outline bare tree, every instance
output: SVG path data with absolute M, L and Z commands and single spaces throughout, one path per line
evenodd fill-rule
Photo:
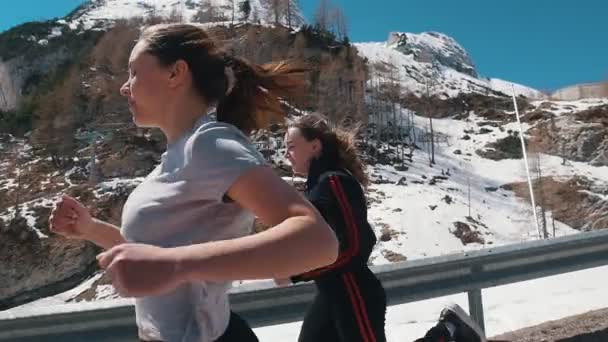
M 176 9 L 175 7 L 170 13 L 168 19 L 167 17 L 167 22 L 172 23 L 179 23 L 184 22 L 184 18 L 182 12 L 178 11 L 177 7 Z
M 15 200 L 15 214 L 14 219 L 21 217 L 20 204 L 21 206 L 21 194 L 23 190 L 21 176 L 22 172 L 21 169 L 20 154 L 21 152 L 18 147 L 20 145 L 15 144 L 13 149 L 14 161 L 15 161 L 14 165 L 14 169 L 17 175 L 16 180 L 17 186 Z
M 251 21 L 255 23 L 260 23 L 260 19 L 259 14 L 257 7 L 253 7 L 252 10 L 251 15 L 252 19 Z
M 203 23 L 208 22 L 212 22 L 226 19 L 222 13 L 218 10 L 214 0 L 209 0 L 205 7 L 202 4 L 194 18 L 195 21 Z
M 541 160 L 540 153 L 537 152 L 535 160 L 533 161 L 532 168 L 533 172 L 535 172 L 536 179 L 534 183 L 536 188 L 535 192 L 536 202 L 536 210 L 538 214 L 539 225 L 541 228 L 544 239 L 548 238 L 547 224 L 546 211 L 545 207 L 546 205 L 544 193 Z
M 556 230 L 555 219 L 555 215 L 554 211 L 551 212 L 552 228 L 552 236 L 555 237 L 556 237 Z
M 283 8 L 284 0 L 272 0 L 271 4 L 273 11 L 274 17 L 274 21 L 275 25 L 280 25 L 280 14 L 283 13 L 282 8 Z
M 430 159 L 429 161 L 431 165 L 435 164 L 435 143 L 433 123 L 433 117 L 434 113 L 431 95 L 431 88 L 433 87 L 432 83 L 432 79 L 426 77 L 425 82 L 425 113 L 429 120 L 430 140 L 430 148 L 429 155 Z
M 235 19 L 235 0 L 230 0 L 231 8 L 231 25 L 234 25 Z
M 435 114 L 436 109 L 433 102 L 433 94 L 438 82 L 439 74 L 439 68 L 430 54 L 425 54 L 421 57 L 423 61 L 431 64 L 429 68 L 423 75 L 425 88 L 423 96 L 425 100 L 425 114 L 429 119 L 430 141 L 429 161 L 431 165 L 435 164 L 435 138 L 433 124 L 433 117 Z
M 348 34 L 348 26 L 346 17 L 343 11 L 340 7 L 334 7 L 331 11 L 330 22 L 333 27 L 333 31 L 338 39 L 342 41 L 346 41 Z
M 89 140 L 90 156 L 90 160 L 89 183 L 94 186 L 98 183 L 99 177 L 97 170 L 97 166 L 96 143 L 98 135 L 98 132 L 93 128 L 92 132 L 90 132 Z
M 286 0 L 287 2 L 287 24 L 289 29 L 291 30 L 292 26 L 292 0 Z
M 468 196 L 468 217 L 472 217 L 471 214 L 471 186 L 470 177 L 467 177 Z
M 314 23 L 317 28 L 322 31 L 326 31 L 329 30 L 330 16 L 330 4 L 329 0 L 320 0 L 319 4 L 316 10 L 314 18 Z
M 415 111 L 409 110 L 408 110 L 410 121 L 410 136 L 411 134 L 410 140 L 411 144 L 410 145 L 410 155 L 413 155 L 417 142 L 417 138 L 414 121 L 415 123 L 414 112 Z

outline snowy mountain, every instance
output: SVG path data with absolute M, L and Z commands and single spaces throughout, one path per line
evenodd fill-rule
M 418 34 L 397 32 L 391 32 L 386 42 L 371 42 L 355 44 L 361 54 L 369 60 L 372 74 L 372 82 L 386 83 L 399 81 L 403 89 L 408 90 L 419 96 L 426 93 L 428 85 L 429 93 L 438 95 L 443 98 L 454 97 L 461 93 L 476 93 L 497 96 L 511 95 L 511 82 L 479 76 L 471 59 L 465 49 L 452 38 L 444 34 L 435 32 L 426 32 Z M 547 97 L 539 91 L 519 84 L 514 84 L 516 94 L 535 99 L 541 99 Z
M 458 71 L 469 75 L 473 77 L 477 77 L 477 73 L 474 65 L 466 50 L 452 38 L 444 34 L 436 32 L 425 32 L 420 34 L 416 34 L 397 32 L 391 32 L 386 45 L 401 52 L 407 55 L 413 55 L 415 59 L 420 62 L 437 62 L 445 66 L 450 67 Z
M 157 16 L 165 17 L 176 16 L 181 17 L 185 21 L 231 21 L 234 17 L 235 21 L 248 21 L 264 23 L 275 23 L 275 12 L 272 0 L 249 0 L 250 12 L 245 14 L 241 9 L 241 1 L 237 0 L 175 0 L 171 1 L 163 0 L 91 0 L 84 4 L 72 13 L 66 20 L 73 29 L 81 25 L 86 28 L 96 27 L 98 23 L 129 18 Z M 280 23 L 284 25 L 288 24 L 288 12 L 292 27 L 298 27 L 304 23 L 304 18 L 299 8 L 294 0 L 289 0 L 291 4 L 281 2 L 282 6 L 278 8 L 276 14 Z

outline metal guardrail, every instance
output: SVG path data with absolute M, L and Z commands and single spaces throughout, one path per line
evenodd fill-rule
M 528 242 L 518 244 L 372 267 L 386 289 L 389 305 L 400 304 L 453 294 L 467 292 L 469 300 L 469 311 L 474 319 L 483 327 L 482 289 L 600 266 L 608 265 L 608 231 L 594 231 L 547 240 Z M 134 311 L 130 302 L 123 301 L 100 308 L 98 304 L 83 304 L 48 309 L 33 315 L 21 315 L 10 311 L 0 312 L 0 341 L 40 341 L 42 337 L 53 336 L 52 340 L 66 340 L 61 337 L 78 334 L 89 342 L 107 340 L 96 337 L 112 335 L 114 341 L 119 333 L 132 339 L 135 335 Z M 261 289 L 259 285 L 238 287 L 231 292 L 231 301 L 233 309 L 243 315 L 253 327 L 277 324 L 301 320 L 306 308 L 316 291 L 313 284 L 305 284 L 276 289 L 268 282 Z

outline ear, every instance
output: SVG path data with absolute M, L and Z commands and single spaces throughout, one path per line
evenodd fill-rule
M 174 88 L 184 83 L 189 74 L 189 66 L 185 61 L 180 59 L 175 62 L 169 69 L 170 73 L 169 78 L 169 86 Z
M 321 152 L 322 145 L 319 139 L 315 139 L 311 141 L 312 145 L 312 149 L 315 154 L 317 154 Z

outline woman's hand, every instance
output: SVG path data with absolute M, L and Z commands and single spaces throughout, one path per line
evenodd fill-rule
M 182 274 L 179 259 L 174 249 L 164 248 L 148 245 L 127 243 L 116 246 L 105 252 L 98 255 L 97 259 L 101 268 L 106 270 L 111 277 L 113 285 L 120 294 L 125 297 L 138 297 L 160 295 L 171 291 L 185 281 L 186 277 Z
M 49 218 L 50 231 L 71 239 L 86 239 L 94 226 L 94 221 L 87 208 L 79 201 L 65 194 L 56 202 Z

